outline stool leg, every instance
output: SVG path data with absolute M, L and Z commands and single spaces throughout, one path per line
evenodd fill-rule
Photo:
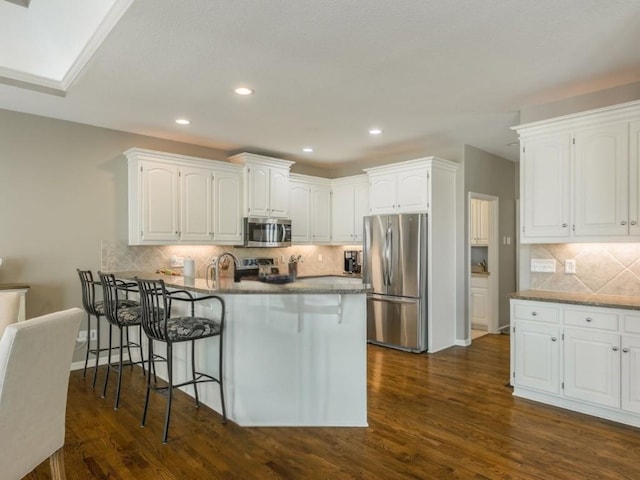
M 112 336 L 111 325 L 110 323 L 109 332 L 108 350 L 107 363 L 106 372 L 104 382 L 103 390 L 102 394 L 102 398 L 105 398 L 109 376 L 111 368 L 111 364 L 112 342 Z
M 224 392 L 223 381 L 223 333 L 221 332 L 219 339 L 219 374 L 218 372 L 219 380 L 219 384 L 221 403 L 223 418 L 223 424 L 227 422 L 227 418 L 226 413 Z
M 199 402 L 198 389 L 196 379 L 195 353 L 195 340 L 192 340 L 191 353 L 192 373 L 192 377 L 195 396 L 195 407 L 199 407 L 200 403 Z
M 133 368 L 133 364 L 131 352 L 130 347 L 129 331 L 128 327 L 124 327 L 126 330 L 126 346 L 128 354 L 129 362 L 131 370 Z M 121 355 L 122 357 L 122 353 L 121 351 Z
M 163 443 L 166 444 L 167 440 L 169 427 L 170 417 L 172 402 L 173 378 L 172 371 L 172 345 L 169 341 L 167 344 L 167 357 L 168 379 L 168 392 L 166 411 L 165 418 L 165 422 L 163 436 Z
M 119 350 L 120 356 L 119 354 L 118 376 L 117 383 L 116 396 L 114 406 L 114 410 L 117 410 L 119 407 L 119 402 L 121 386 L 122 375 L 123 365 L 123 327 L 119 327 Z
M 96 318 L 96 336 L 95 359 L 95 366 L 92 385 L 92 389 L 95 389 L 96 384 L 98 367 L 99 363 L 99 359 L 101 348 L 100 318 L 99 314 Z M 91 331 L 89 330 L 88 334 L 90 338 Z
M 89 338 L 87 338 L 87 345 L 84 365 L 82 378 L 86 378 L 86 372 L 88 363 L 90 347 L 90 342 L 91 320 L 91 314 L 87 313 L 87 331 Z
M 143 376 L 146 375 L 146 371 L 144 355 L 144 351 L 142 342 L 143 336 L 142 326 L 140 325 L 139 324 L 138 331 L 138 342 L 140 355 L 141 359 L 141 363 Z
M 147 370 L 147 380 L 145 400 L 143 414 L 141 424 L 143 428 L 145 425 L 148 408 L 150 392 L 151 376 L 152 361 L 153 355 L 152 341 L 149 337 L 148 350 L 149 366 Z

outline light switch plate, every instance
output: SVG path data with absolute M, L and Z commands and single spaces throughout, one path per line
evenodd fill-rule
M 565 273 L 568 274 L 575 274 L 576 272 L 576 263 L 575 259 L 569 259 L 565 260 Z
M 530 271 L 535 272 L 554 273 L 556 270 L 556 263 L 555 259 L 531 259 L 531 264 Z
M 184 257 L 176 256 L 177 255 L 172 255 L 170 259 L 170 266 L 173 267 L 183 267 L 184 265 Z

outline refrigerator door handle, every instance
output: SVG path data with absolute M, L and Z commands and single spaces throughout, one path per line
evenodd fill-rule
M 385 243 L 383 251 L 383 266 L 384 264 L 383 281 L 385 286 L 389 286 L 391 278 L 390 272 L 391 268 L 391 260 L 392 232 L 390 227 L 387 227 L 385 234 Z
M 377 295 L 374 294 L 367 297 L 373 301 L 393 303 L 402 304 L 415 304 L 418 299 L 412 298 L 401 298 L 385 296 Z

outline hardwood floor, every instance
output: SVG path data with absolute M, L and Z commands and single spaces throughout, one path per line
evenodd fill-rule
M 147 428 L 140 428 L 144 382 L 140 371 L 125 371 L 121 407 L 117 412 L 112 409 L 114 390 L 103 400 L 90 387 L 90 374 L 83 380 L 80 372 L 72 372 L 70 381 L 65 459 L 68 479 L 455 479 L 640 479 L 640 429 L 630 427 L 513 397 L 507 383 L 509 366 L 509 336 L 489 334 L 473 342 L 469 348 L 455 347 L 436 354 L 415 355 L 369 345 L 369 428 L 241 428 L 232 423 L 220 424 L 220 416 L 206 407 L 195 409 L 189 396 L 179 393 L 174 404 L 169 444 L 161 444 L 164 398 L 152 396 Z M 50 478 L 47 461 L 25 478 L 32 479 Z

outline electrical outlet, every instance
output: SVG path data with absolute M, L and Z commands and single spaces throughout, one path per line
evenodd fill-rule
M 76 341 L 79 342 L 86 342 L 87 338 L 87 332 L 86 330 L 82 330 L 78 332 L 78 335 Z
M 93 341 L 97 340 L 97 331 L 96 329 L 92 329 L 90 332 L 90 340 Z M 86 336 L 86 332 L 85 330 L 85 334 Z
M 281 255 L 281 261 L 282 263 L 286 263 L 287 262 L 287 258 L 286 255 Z
M 532 272 L 539 272 L 552 273 L 556 271 L 556 263 L 555 259 L 531 259 L 531 263 L 530 270 Z
M 318 254 L 318 261 L 321 262 L 323 261 L 323 256 L 322 254 Z
M 575 274 L 576 272 L 576 263 L 575 259 L 569 259 L 565 260 L 565 273 L 568 274 Z
M 172 255 L 170 261 L 170 266 L 173 267 L 183 267 L 184 265 L 184 257 L 176 256 L 177 255 Z

